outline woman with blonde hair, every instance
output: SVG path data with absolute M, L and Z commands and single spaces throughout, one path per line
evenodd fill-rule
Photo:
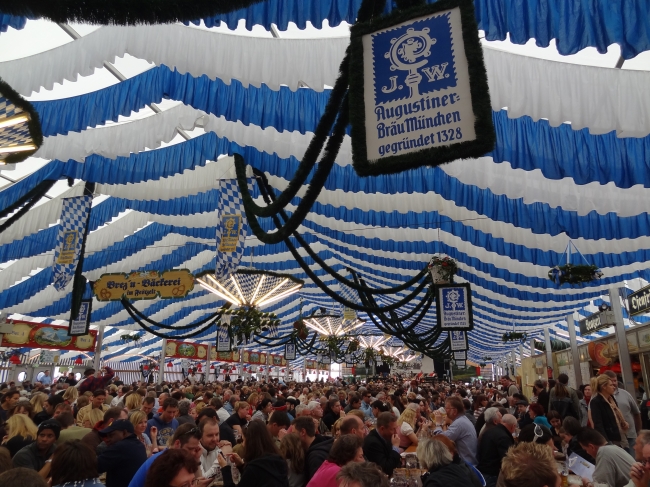
M 132 423 L 134 428 L 134 432 L 136 436 L 141 442 L 144 445 L 149 457 L 151 454 L 151 446 L 152 444 L 150 439 L 144 432 L 147 426 L 147 415 L 142 411 L 133 411 L 129 418 L 130 422 Z
M 143 401 L 143 397 L 136 393 L 131 393 L 126 397 L 124 401 L 125 407 L 130 414 L 136 411 L 140 411 Z
M 103 421 L 104 411 L 100 408 L 96 408 L 90 410 L 83 419 L 83 427 L 92 429 L 98 422 Z
M 249 404 L 249 415 L 251 415 L 252 416 L 255 412 L 257 408 L 259 395 L 255 392 L 254 392 L 248 397 L 247 401 Z
M 287 463 L 289 475 L 288 474 L 289 487 L 303 487 L 305 484 L 304 474 L 305 466 L 305 453 L 299 437 L 296 433 L 290 433 L 283 437 L 280 444 L 280 453 Z
M 408 405 L 400 416 L 397 421 L 397 433 L 400 439 L 400 443 L 399 448 L 405 451 L 409 446 L 413 445 L 418 446 L 418 439 L 415 432 L 419 407 L 418 403 L 409 403 Z
M 591 378 L 592 399 L 590 401 L 589 416 L 595 430 L 602 434 L 606 440 L 625 449 L 628 445 L 626 433 L 630 426 L 625 420 L 621 412 L 613 395 L 616 391 L 616 386 L 610 377 L 604 374 Z
M 22 448 L 29 445 L 36 440 L 38 428 L 30 418 L 24 414 L 15 414 L 9 418 L 6 424 L 8 432 L 6 439 L 3 444 L 9 451 L 12 457 Z
M 42 393 L 38 393 L 34 394 L 30 401 L 31 405 L 32 405 L 34 414 L 37 414 L 43 411 L 43 406 L 48 396 L 46 394 Z
M 75 387 L 68 387 L 65 391 L 63 395 L 64 402 L 70 405 L 72 405 L 77 401 L 79 394 L 78 389 Z

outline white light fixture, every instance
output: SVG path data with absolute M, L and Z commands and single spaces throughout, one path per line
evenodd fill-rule
M 22 152 L 36 150 L 37 147 L 33 144 L 25 144 L 21 145 L 14 145 L 4 146 L 0 147 L 0 154 L 9 153 Z
M 296 292 L 303 286 L 304 282 L 290 275 L 261 271 L 254 269 L 240 269 L 222 279 L 217 279 L 212 273 L 196 279 L 200 286 L 224 300 L 238 307 L 253 307 L 260 308 L 287 297 Z
M 0 129 L 13 126 L 22 123 L 24 123 L 30 120 L 29 113 L 23 112 L 16 115 L 2 119 L 0 121 Z
M 344 320 L 342 316 L 336 315 L 312 315 L 304 318 L 303 320 L 306 326 L 323 336 L 327 336 L 340 337 L 349 335 L 356 329 L 364 325 L 364 321 L 357 318 L 353 320 Z
M 390 335 L 386 335 L 382 336 L 378 335 L 379 336 L 359 337 L 360 345 L 364 348 L 371 348 L 379 351 L 381 346 L 388 341 L 391 337 Z

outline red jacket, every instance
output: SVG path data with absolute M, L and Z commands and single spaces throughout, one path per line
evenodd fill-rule
M 114 377 L 115 373 L 110 367 L 106 366 L 105 368 L 106 372 L 104 375 L 98 377 L 90 376 L 85 379 L 81 381 L 78 387 L 79 391 L 79 395 L 81 395 L 87 391 L 93 392 L 98 389 L 104 389 L 107 385 Z

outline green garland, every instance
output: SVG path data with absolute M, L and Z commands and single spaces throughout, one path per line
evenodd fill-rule
M 548 272 L 548 278 L 557 284 L 561 285 L 566 283 L 573 284 L 587 283 L 601 278 L 603 275 L 598 266 L 586 264 L 565 264 L 567 265 L 558 266 L 551 268 Z
M 135 1 L 127 0 L 58 0 L 54 1 L 40 0 L 21 0 L 12 2 L 2 2 L 2 13 L 31 18 L 45 18 L 58 23 L 85 23 L 107 25 L 161 24 L 179 22 L 186 22 L 209 17 L 249 7 L 264 0 L 139 0 Z
M 38 113 L 33 107 L 31 103 L 27 101 L 8 84 L 0 78 L 0 94 L 9 101 L 29 114 L 30 118 L 27 124 L 32 141 L 36 148 L 35 150 L 12 154 L 3 159 L 2 162 L 9 164 L 23 161 L 35 153 L 42 144 L 43 139 L 40 121 Z M 3 4 L 2 13 L 8 13 Z M 16 2 L 19 4 L 23 2 Z
M 350 93 L 351 101 L 350 112 L 353 164 L 355 170 L 359 176 L 372 176 L 396 173 L 426 165 L 435 166 L 458 159 L 481 156 L 492 150 L 496 142 L 496 135 L 492 119 L 492 110 L 482 49 L 479 38 L 472 0 L 440 0 L 433 4 L 415 6 L 366 23 L 358 22 L 351 27 L 350 78 Z M 441 147 L 426 149 L 402 155 L 385 157 L 375 161 L 368 161 L 366 146 L 366 128 L 364 92 L 363 36 L 379 30 L 388 28 L 415 18 L 460 6 L 463 39 L 467 58 L 473 111 L 475 116 L 475 126 L 476 139 Z
M 505 343 L 512 341 L 516 342 L 525 341 L 527 338 L 527 333 L 513 332 L 505 332 L 502 337 L 502 341 Z
M 261 311 L 255 307 L 251 306 L 243 306 L 233 309 L 224 307 L 220 310 L 222 314 L 231 316 L 230 326 L 231 336 L 244 336 L 248 337 L 254 334 L 259 334 L 264 331 L 268 331 L 271 327 L 278 327 L 281 323 L 278 317 L 274 313 Z
M 550 339 L 551 345 L 551 351 L 558 351 L 565 350 L 570 348 L 570 344 L 567 342 L 553 338 Z M 541 351 L 546 351 L 546 347 L 545 342 L 535 341 L 535 349 Z

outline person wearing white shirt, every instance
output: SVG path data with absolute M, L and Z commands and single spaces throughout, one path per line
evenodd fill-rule
M 203 422 L 201 428 L 201 438 L 200 442 L 202 451 L 200 460 L 202 476 L 205 478 L 214 478 L 218 481 L 222 480 L 221 471 L 218 460 L 219 454 L 223 452 L 227 454 L 232 452 L 232 445 L 227 441 L 220 441 L 219 425 L 215 420 Z

